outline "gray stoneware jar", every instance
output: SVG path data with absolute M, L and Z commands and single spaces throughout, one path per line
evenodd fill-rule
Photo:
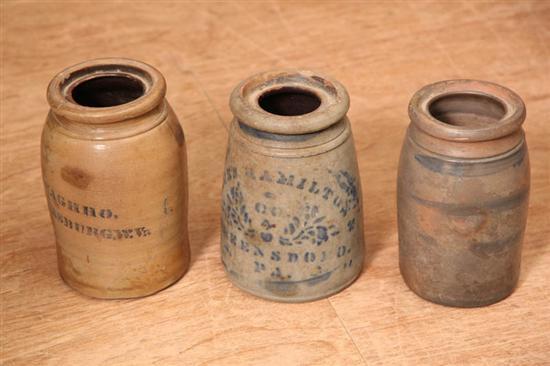
M 350 123 L 346 115 L 349 105 L 349 95 L 340 83 L 309 71 L 281 71 L 262 73 L 245 80 L 234 89 L 230 99 L 230 106 L 235 118 L 231 124 L 223 183 L 221 251 L 222 260 L 229 279 L 238 287 L 260 297 L 281 302 L 303 302 L 327 297 L 340 291 L 353 282 L 361 272 L 364 252 L 361 187 Z
M 526 226 L 530 180 L 529 157 L 522 124 L 526 114 L 524 104 L 519 96 L 507 88 L 488 82 L 472 80 L 450 80 L 425 86 L 414 95 L 409 106 L 410 124 L 403 146 L 399 167 L 398 194 L 399 253 L 401 274 L 409 287 L 421 297 L 440 304 L 462 307 L 484 306 L 499 301 L 512 293 L 519 278 L 523 234 Z

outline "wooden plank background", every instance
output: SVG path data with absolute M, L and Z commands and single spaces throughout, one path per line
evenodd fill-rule
M 461 2 L 238 2 L 230 3 L 70 1 L 1 1 L 1 123 L 1 364 L 8 365 L 207 365 L 261 364 L 286 365 L 550 365 L 550 1 Z M 159 68 L 168 80 L 168 97 L 186 132 L 189 152 L 191 269 L 179 283 L 152 297 L 129 301 L 102 301 L 86 298 L 67 288 L 57 274 L 54 238 L 42 189 L 39 161 L 40 133 L 48 108 L 45 98 L 47 82 L 61 69 L 84 59 L 118 55 L 143 60 Z M 307 304 L 288 305 L 259 300 L 238 290 L 226 280 L 219 257 L 219 221 L 221 180 L 230 113 L 227 97 L 236 83 L 254 72 L 284 67 L 310 68 L 332 75 L 346 86 L 351 96 L 351 117 L 363 183 L 367 255 L 364 272 L 356 283 L 335 297 Z M 490 307 L 464 310 L 443 307 L 423 301 L 405 287 L 398 270 L 395 200 L 396 170 L 400 145 L 408 122 L 407 103 L 413 92 L 429 82 L 455 78 L 477 78 L 502 83 L 522 95 L 528 107 L 526 128 L 532 163 L 532 186 L 528 225 L 524 245 L 522 273 L 518 289 L 509 299 Z

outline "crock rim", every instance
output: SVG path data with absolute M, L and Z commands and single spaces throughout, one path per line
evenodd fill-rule
M 278 134 L 302 134 L 313 133 L 325 129 L 341 120 L 346 114 L 349 108 L 349 95 L 341 83 L 327 76 L 308 70 L 280 70 L 263 72 L 252 76 L 239 83 L 234 89 L 230 97 L 230 108 L 234 115 L 241 123 L 261 131 Z M 320 106 L 308 113 L 289 116 L 274 114 L 263 109 L 259 104 L 259 98 L 263 95 L 284 88 L 300 89 L 307 93 L 313 94 L 320 99 Z
M 521 98 L 513 91 L 501 85 L 487 81 L 467 79 L 441 81 L 424 86 L 413 95 L 409 104 L 408 111 L 411 121 L 420 129 L 431 136 L 445 140 L 470 142 L 481 141 L 488 141 L 508 136 L 521 128 L 526 116 L 525 106 Z M 484 96 L 495 100 L 504 107 L 505 113 L 497 122 L 481 126 L 458 126 L 443 122 L 433 116 L 429 110 L 433 102 L 447 96 L 459 94 L 468 94 Z
M 166 91 L 166 83 L 164 77 L 157 69 L 150 65 L 140 61 L 124 58 L 99 58 L 85 61 L 71 66 L 58 73 L 50 82 L 47 90 L 47 100 L 52 110 L 56 115 L 64 117 L 70 121 L 94 124 L 103 124 L 117 122 L 138 117 L 150 111 L 159 105 L 165 97 Z M 84 81 L 103 76 L 124 76 L 134 78 L 141 82 L 144 87 L 143 95 L 126 103 L 105 107 L 92 107 L 79 104 L 72 99 L 70 92 L 77 85 Z

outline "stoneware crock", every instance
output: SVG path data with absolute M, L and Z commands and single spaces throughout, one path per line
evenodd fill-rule
M 398 203 L 399 261 L 402 276 L 409 287 L 421 297 L 440 304 L 461 307 L 473 307 L 486 305 L 499 301 L 512 293 L 519 278 L 522 240 L 526 224 L 530 181 L 528 152 L 522 125 L 526 115 L 524 104 L 518 95 L 506 88 L 489 82 L 470 80 L 451 80 L 428 85 L 414 95 L 409 106 L 410 123 L 401 152 L 398 177 Z
M 78 291 L 89 296 L 101 298 L 131 298 L 152 294 L 177 281 L 187 270 L 189 259 L 187 220 L 187 191 L 186 152 L 183 132 L 174 113 L 165 99 L 166 85 L 163 76 L 154 68 L 141 62 L 115 58 L 88 61 L 68 68 L 55 76 L 48 87 L 47 96 L 51 108 L 43 130 L 41 150 L 43 180 L 56 238 L 59 271 L 65 282 Z
M 338 292 L 350 284 L 360 273 L 363 260 L 363 243 L 361 189 L 350 123 L 346 115 L 349 105 L 349 95 L 339 82 L 309 71 L 275 71 L 256 75 L 240 83 L 234 90 L 230 99 L 230 106 L 234 116 L 230 130 L 223 186 L 221 252 L 223 264 L 230 279 L 235 285 L 248 292 L 267 299 L 286 302 L 301 302 L 323 298 Z

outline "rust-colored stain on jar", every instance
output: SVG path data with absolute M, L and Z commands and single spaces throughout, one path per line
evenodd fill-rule
M 85 171 L 81 169 L 76 167 L 64 166 L 61 170 L 61 176 L 63 180 L 71 185 L 80 189 L 84 189 L 88 187 L 93 178 L 92 176 L 88 175 Z

